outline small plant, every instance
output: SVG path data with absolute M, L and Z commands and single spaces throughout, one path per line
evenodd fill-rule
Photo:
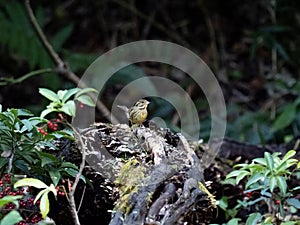
M 46 89 L 40 89 L 40 93 L 52 101 L 47 108 L 42 113 L 40 117 L 34 117 L 32 113 L 27 110 L 19 109 L 8 109 L 3 112 L 0 104 L 0 149 L 1 153 L 0 164 L 1 171 L 7 171 L 7 173 L 0 181 L 0 225 L 20 225 L 35 224 L 45 219 L 50 209 L 48 195 L 51 191 L 54 195 L 64 196 L 72 187 L 72 181 L 69 181 L 69 189 L 65 191 L 64 186 L 58 186 L 59 182 L 63 182 L 70 177 L 76 177 L 79 171 L 77 166 L 69 162 L 62 161 L 63 159 L 43 150 L 46 149 L 56 151 L 58 150 L 53 141 L 62 138 L 66 138 L 74 140 L 74 130 L 67 120 L 66 115 L 71 116 L 75 116 L 75 102 L 78 102 L 80 107 L 84 105 L 95 106 L 92 100 L 86 93 L 96 91 L 90 88 L 84 89 L 75 88 L 70 90 L 58 91 L 57 94 L 50 90 Z M 31 177 L 16 181 L 12 179 L 15 173 Z M 47 114 L 56 112 L 58 117 L 48 120 L 44 118 Z M 30 194 L 31 187 L 42 189 L 37 195 Z M 86 182 L 83 176 L 79 177 Z M 74 100 L 70 99 L 74 96 Z M 46 183 L 50 183 L 49 187 Z
M 24 188 L 22 187 L 13 187 L 13 184 L 15 181 L 17 179 L 9 174 L 5 174 L 0 180 L 0 205 L 1 209 L 0 212 L 1 216 L 1 220 L 0 225 L 13 225 L 15 224 L 20 225 L 33 224 L 37 223 L 43 219 L 39 209 L 41 201 L 34 201 L 34 196 L 30 193 L 31 191 L 29 187 Z
M 43 219 L 45 219 L 50 209 L 49 204 L 49 200 L 48 195 L 51 191 L 56 197 L 57 193 L 57 192 L 54 185 L 52 184 L 49 185 L 51 186 L 48 186 L 43 182 L 37 179 L 31 178 L 25 178 L 18 181 L 14 184 L 14 188 L 22 187 L 24 186 L 29 187 L 27 186 L 32 186 L 39 189 L 43 189 L 38 193 L 33 202 L 33 204 L 39 203 L 39 208 Z M 40 198 L 40 202 L 39 200 Z
M 40 88 L 39 91 L 42 95 L 51 101 L 51 103 L 46 107 L 48 108 L 41 112 L 41 118 L 43 118 L 50 113 L 55 112 L 61 112 L 66 114 L 67 115 L 71 116 L 75 116 L 76 108 L 76 101 L 80 103 L 80 107 L 83 107 L 83 104 L 90 106 L 95 106 L 95 104 L 91 98 L 91 97 L 86 94 L 89 92 L 97 92 L 95 89 L 91 88 L 79 89 L 81 88 L 75 88 L 67 90 L 60 90 L 56 93 L 48 89 L 42 88 Z M 75 95 L 73 100 L 69 99 Z
M 263 158 L 256 158 L 249 164 L 239 164 L 234 167 L 239 169 L 229 172 L 224 183 L 237 185 L 244 181 L 244 192 L 245 196 L 243 201 L 239 200 L 237 205 L 232 209 L 228 209 L 227 198 L 223 197 L 220 201 L 220 206 L 229 213 L 231 217 L 235 217 L 238 212 L 241 208 L 250 209 L 250 208 L 261 211 L 261 212 L 266 211 L 266 213 L 252 213 L 248 218 L 246 224 L 256 224 L 260 221 L 264 224 L 286 224 L 287 220 L 286 216 L 288 211 L 289 215 L 300 209 L 300 202 L 295 192 L 300 189 L 300 186 L 292 187 L 288 187 L 288 183 L 300 168 L 300 163 L 292 157 L 297 153 L 293 150 L 289 150 L 282 158 L 278 157 L 282 154 L 277 152 L 272 154 L 265 152 Z M 297 224 L 292 222 L 289 217 L 288 224 Z M 233 225 L 238 221 L 235 219 Z

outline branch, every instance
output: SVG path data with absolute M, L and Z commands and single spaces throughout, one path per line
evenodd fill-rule
M 47 69 L 42 69 L 34 71 L 33 71 L 22 76 L 16 79 L 15 79 L 11 77 L 0 77 L 0 86 L 4 86 L 9 84 L 13 84 L 20 83 L 29 78 L 33 76 L 39 75 L 39 74 L 55 72 L 56 71 L 50 68 L 45 68 Z
M 39 25 L 34 14 L 30 4 L 30 0 L 25 0 L 25 4 L 30 21 L 40 40 L 42 44 L 45 48 L 52 60 L 56 65 L 57 66 L 58 74 L 62 75 L 66 78 L 70 80 L 81 88 L 85 88 L 88 86 L 82 82 L 80 82 L 80 78 L 74 73 L 72 71 L 68 66 L 59 56 L 55 51 L 42 30 Z M 105 118 L 113 123 L 119 123 L 119 121 L 114 117 L 103 103 L 99 100 L 98 99 L 96 95 L 90 92 L 90 96 L 96 104 L 97 109 L 102 113 Z
M 78 131 L 74 128 L 73 129 L 76 137 L 77 135 L 78 144 L 78 148 L 81 149 L 82 155 L 82 160 L 79 169 L 79 171 L 76 176 L 75 180 L 69 193 L 69 199 L 71 210 L 71 214 L 73 218 L 75 225 L 80 225 L 79 216 L 78 218 L 78 213 L 80 206 L 77 211 L 77 209 L 75 199 L 75 192 L 85 167 L 86 155 L 86 147 L 83 141 L 82 137 Z M 82 198 L 81 201 L 82 203 Z

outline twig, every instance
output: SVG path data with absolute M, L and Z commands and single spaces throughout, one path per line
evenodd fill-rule
M 42 44 L 45 48 L 54 63 L 55 63 L 57 67 L 58 73 L 62 75 L 76 84 L 81 88 L 85 88 L 88 86 L 81 81 L 80 83 L 80 78 L 74 73 L 72 71 L 68 66 L 59 56 L 55 51 L 42 30 L 39 25 L 34 14 L 30 4 L 30 0 L 25 0 L 25 4 L 30 21 L 40 40 Z M 95 103 L 97 108 L 107 120 L 112 122 L 113 123 L 119 123 L 119 121 L 114 117 L 103 103 L 99 100 L 98 99 L 96 95 L 92 93 L 88 93 Z
M 82 160 L 80 165 L 79 170 L 75 178 L 75 180 L 69 193 L 69 197 L 70 201 L 71 212 L 75 225 L 80 225 L 79 217 L 78 216 L 78 212 L 80 208 L 79 206 L 78 211 L 76 207 L 75 196 L 75 192 L 78 184 L 82 175 L 83 171 L 85 167 L 86 155 L 86 147 L 80 134 L 77 130 L 73 128 L 73 130 L 74 132 L 77 137 L 78 143 L 79 141 L 78 145 L 81 150 L 82 154 Z M 81 206 L 82 200 L 81 198 L 80 206 Z
M 84 197 L 86 189 L 86 187 L 85 185 L 82 193 L 82 196 L 78 207 L 77 212 L 78 213 L 82 205 L 82 204 Z
M 20 83 L 29 78 L 33 76 L 39 75 L 39 74 L 55 72 L 56 71 L 50 68 L 45 68 L 47 69 L 42 69 L 34 71 L 33 71 L 22 76 L 16 79 L 9 77 L 0 77 L 0 81 L 4 81 L 2 82 L 0 82 L 0 86 L 4 86 L 9 84 L 13 84 Z

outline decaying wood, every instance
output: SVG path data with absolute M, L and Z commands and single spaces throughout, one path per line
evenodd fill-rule
M 262 157 L 263 157 L 264 153 L 264 152 L 268 152 L 272 153 L 276 152 L 280 152 L 284 155 L 287 152 L 292 149 L 297 150 L 299 149 L 299 137 L 295 137 L 295 138 L 290 141 L 290 142 L 282 144 L 275 144 L 257 145 L 244 143 L 240 142 L 230 139 L 226 138 L 222 139 L 214 139 L 211 143 L 210 148 L 214 149 L 215 148 L 219 148 L 218 157 L 220 158 L 233 159 L 239 157 L 240 157 L 246 160 L 251 160 L 255 158 Z
M 115 172 L 114 176 L 109 176 L 112 186 L 114 186 L 112 190 L 115 202 L 110 225 L 158 224 L 162 225 L 181 224 L 186 223 L 193 224 L 190 214 L 199 214 L 196 218 L 205 218 L 210 210 L 207 196 L 199 187 L 198 182 L 204 183 L 203 172 L 198 158 L 193 148 L 183 136 L 179 134 L 173 134 L 169 131 L 158 128 L 135 127 L 131 128 L 126 125 L 110 125 L 99 123 L 93 127 L 82 131 L 82 135 L 86 137 L 91 143 L 87 154 L 96 166 L 97 173 L 107 176 L 106 171 L 103 167 L 108 166 L 109 170 Z M 205 224 L 205 219 L 202 220 L 197 224 Z
M 82 200 L 81 210 L 78 214 L 82 221 L 86 221 L 82 225 L 99 224 L 92 222 L 101 219 L 101 224 L 120 225 L 127 225 L 143 224 L 147 225 L 196 224 L 206 224 L 211 221 L 212 209 L 214 205 L 209 194 L 200 188 L 199 182 L 205 183 L 200 160 L 196 154 L 201 154 L 201 150 L 206 151 L 210 148 L 221 147 L 217 157 L 233 159 L 239 157 L 250 160 L 257 157 L 262 157 L 265 151 L 273 152 L 278 151 L 284 153 L 293 148 L 298 148 L 298 139 L 284 145 L 268 145 L 264 146 L 250 145 L 226 139 L 212 141 L 210 146 L 191 143 L 180 134 L 175 134 L 166 129 L 161 129 L 154 126 L 144 127 L 135 127 L 131 128 L 125 124 L 119 124 L 115 125 L 100 123 L 80 131 L 83 138 L 88 147 L 86 152 L 87 162 L 83 175 L 92 182 L 92 186 L 80 183 L 76 200 L 77 204 Z M 66 161 L 80 165 L 82 155 L 74 143 L 68 142 L 59 142 L 60 148 L 59 155 Z M 56 216 L 68 214 L 68 203 L 53 207 L 57 212 L 52 212 L 51 217 L 60 224 L 68 224 L 64 219 Z M 83 199 L 81 193 L 86 189 Z

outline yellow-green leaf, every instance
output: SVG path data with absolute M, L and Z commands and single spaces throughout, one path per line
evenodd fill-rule
M 40 210 L 43 218 L 45 219 L 47 215 L 48 214 L 50 209 L 49 207 L 49 203 L 48 194 L 50 192 L 47 192 L 43 194 L 41 198 L 40 205 Z
M 47 188 L 48 186 L 43 182 L 37 179 L 33 178 L 25 178 L 23 179 L 22 179 L 18 181 L 14 184 L 14 188 L 25 186 L 33 186 L 33 187 L 41 189 L 42 188 Z

